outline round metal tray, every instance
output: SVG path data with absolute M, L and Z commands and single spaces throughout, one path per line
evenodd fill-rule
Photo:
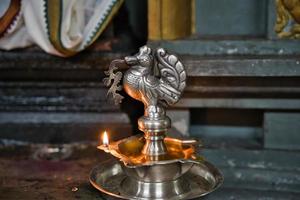
M 221 185 L 223 181 L 223 177 L 219 170 L 211 164 L 206 161 L 202 161 L 196 164 L 183 176 L 190 186 L 190 190 L 186 193 L 181 195 L 168 198 L 173 200 L 182 199 L 190 199 L 199 197 L 210 193 L 216 189 Z M 90 181 L 93 186 L 100 191 L 107 194 L 118 198 L 127 199 L 149 199 L 147 198 L 143 198 L 128 194 L 122 194 L 120 189 L 120 185 L 124 180 L 127 177 L 118 161 L 112 159 L 99 164 L 94 168 L 93 168 L 90 175 Z

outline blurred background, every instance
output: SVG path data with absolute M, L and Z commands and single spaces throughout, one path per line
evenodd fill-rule
M 25 48 L 13 48 L 9 51 L 4 49 L 0 51 L 0 159 L 0 199 L 12 199 L 18 195 L 31 199 L 40 199 L 41 195 L 54 199 L 68 198 L 88 199 L 98 197 L 98 193 L 82 183 L 85 179 L 80 174 L 88 172 L 99 152 L 89 151 L 71 157 L 66 153 L 56 161 L 58 167 L 70 162 L 74 166 L 82 161 L 82 157 L 93 161 L 71 168 L 48 168 L 55 174 L 70 172 L 79 174 L 75 182 L 71 180 L 67 185 L 69 193 L 64 191 L 61 186 L 52 188 L 53 195 L 48 194 L 47 184 L 57 183 L 44 171 L 37 174 L 34 181 L 44 180 L 44 194 L 36 192 L 41 190 L 27 187 L 28 177 L 23 175 L 29 172 L 17 167 L 20 160 L 29 168 L 37 164 L 38 160 L 52 160 L 45 155 L 36 156 L 46 146 L 77 146 L 72 152 L 80 151 L 79 145 L 94 147 L 99 140 L 99 134 L 107 129 L 112 140 L 139 133 L 136 122 L 143 113 L 143 105 L 127 96 L 121 105 L 117 106 L 106 99 L 107 88 L 103 85 L 104 72 L 112 60 L 136 53 L 139 47 L 146 44 L 154 48 L 163 47 L 180 58 L 186 67 L 188 78 L 187 87 L 180 102 L 167 110 L 173 125 L 170 134 L 201 139 L 206 147 L 200 152 L 205 158 L 220 168 L 226 179 L 221 189 L 210 195 L 205 199 L 298 199 L 300 194 L 300 7 L 300 0 L 131 0 L 121 1 L 103 30 L 89 46 L 70 54 L 63 52 L 53 53 L 40 47 L 38 42 Z M 73 191 L 73 186 L 79 189 L 79 194 Z M 5 33 L 0 35 L 5 41 Z M 8 182 L 12 179 L 19 180 L 15 182 Z M 28 192 L 24 195 L 24 186 Z M 25 19 L 25 27 L 29 22 Z

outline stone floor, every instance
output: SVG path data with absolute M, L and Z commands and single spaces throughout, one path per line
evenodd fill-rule
M 107 154 L 100 152 L 96 149 L 96 145 L 78 144 L 73 146 L 73 154 L 67 159 L 58 161 L 44 160 L 37 160 L 35 154 L 36 150 L 40 148 L 40 145 L 26 146 L 2 146 L 0 149 L 0 199 L 10 200 L 14 199 L 33 200 L 88 199 L 111 199 L 99 192 L 90 185 L 89 180 L 89 173 L 93 166 L 102 162 L 110 158 Z M 201 152 L 207 159 L 220 168 L 225 178 L 224 184 L 216 191 L 203 199 L 213 200 L 224 199 L 232 200 L 234 199 L 285 200 L 299 199 L 300 193 L 300 156 L 299 152 L 283 151 L 268 151 L 246 150 L 235 149 L 229 150 L 209 149 Z

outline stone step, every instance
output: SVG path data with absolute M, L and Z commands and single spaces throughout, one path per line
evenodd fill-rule
M 129 119 L 126 114 L 119 112 L 101 112 L 103 113 L 83 112 L 0 112 L 0 119 L 1 139 L 8 139 L 38 143 L 67 143 L 79 141 L 92 141 L 94 142 L 99 141 L 99 136 L 104 130 L 108 131 L 112 139 L 116 139 L 116 137 L 121 135 L 124 137 L 130 135 L 132 131 Z

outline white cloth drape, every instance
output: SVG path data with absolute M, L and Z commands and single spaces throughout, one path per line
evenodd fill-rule
M 48 53 L 60 56 L 68 56 L 73 55 L 77 52 L 81 51 L 91 44 L 95 39 L 103 30 L 107 23 L 122 3 L 122 0 L 64 0 L 58 1 L 36 0 L 21 0 L 21 5 L 19 13 L 14 19 L 9 27 L 0 39 L 0 49 L 7 50 L 26 47 L 35 44 L 39 46 Z M 0 5 L 0 11 L 5 9 L 8 0 L 4 0 L 2 8 Z M 53 3 L 56 3 L 60 5 L 55 5 L 56 11 L 53 7 Z M 53 24 L 58 23 L 58 28 L 56 29 L 54 25 Z

